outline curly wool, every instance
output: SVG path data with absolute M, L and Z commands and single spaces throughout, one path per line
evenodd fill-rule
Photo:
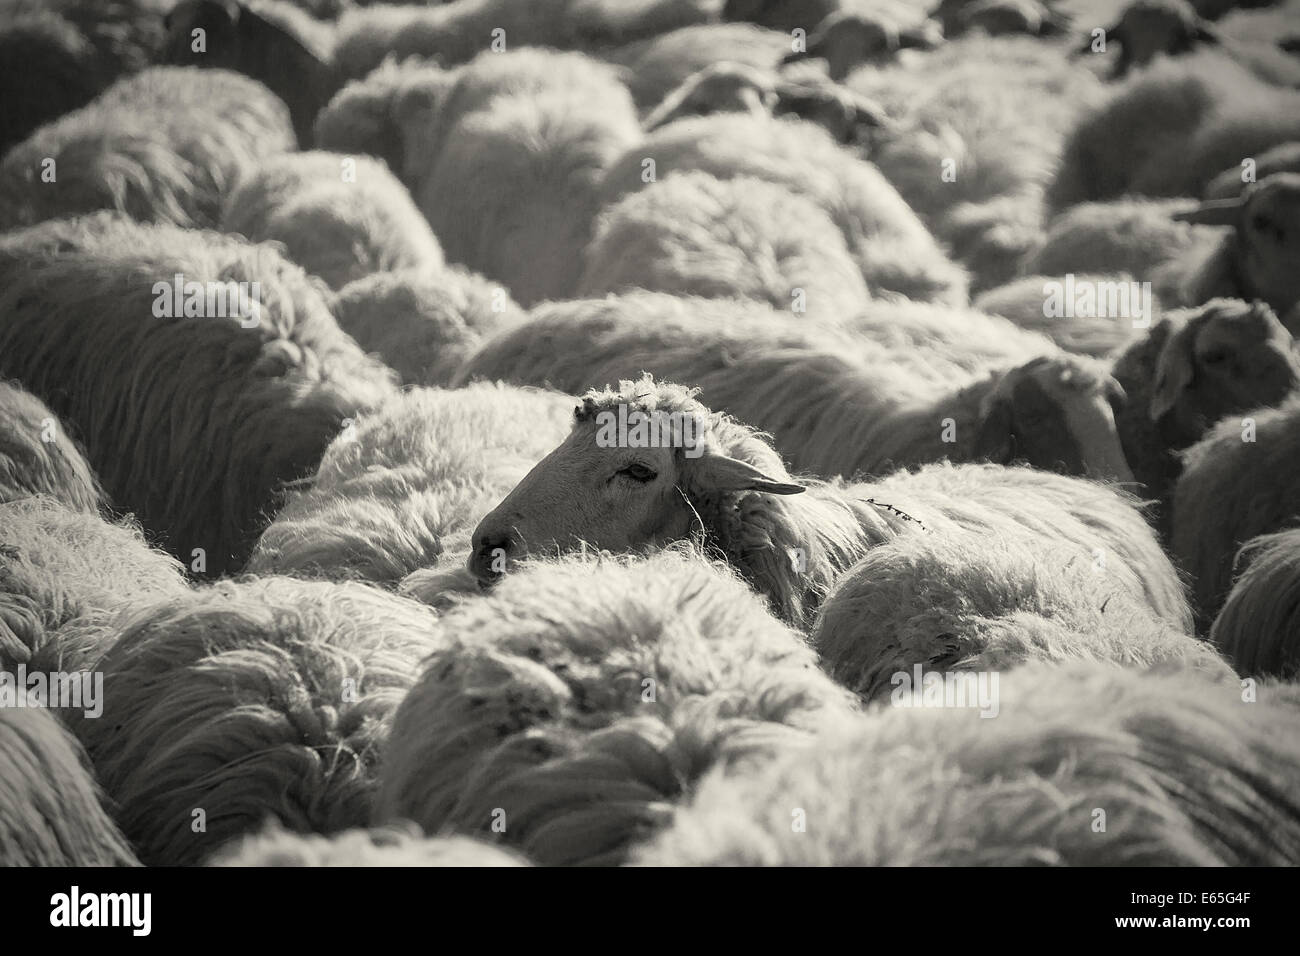
M 311 482 L 291 492 L 287 503 L 261 537 L 247 566 L 251 572 L 362 579 L 392 585 L 416 570 L 437 564 L 444 554 L 464 556 L 475 524 L 568 431 L 574 400 L 564 395 L 487 384 L 459 390 L 414 389 L 401 393 L 356 423 L 354 434 L 344 433 L 327 449 Z
M 1290 530 L 1252 539 L 1243 546 L 1236 559 L 1236 567 L 1244 566 L 1210 631 L 1209 638 L 1242 674 L 1271 676 L 1294 681 L 1300 674 L 1300 540 L 1300 531 Z
M 430 271 L 443 267 L 443 250 L 405 188 L 382 163 L 366 157 L 314 151 L 276 156 L 245 172 L 226 200 L 221 222 L 222 231 L 242 234 L 252 241 L 275 240 L 284 244 L 287 256 L 335 289 L 370 274 L 407 268 Z
M 911 674 L 918 663 L 926 673 L 1003 671 L 1029 661 L 1091 660 L 1144 669 L 1157 664 L 1194 667 L 1216 677 L 1232 677 L 1232 671 L 1215 651 L 1170 622 L 1158 620 L 1108 569 L 1105 558 L 1055 548 L 1049 539 L 1032 540 L 1018 535 L 927 534 L 906 536 L 876 547 L 839 581 L 826 600 L 810 638 L 832 677 L 870 701 L 888 698 L 897 673 Z
M 970 709 L 881 708 L 846 730 L 748 775 L 706 779 L 691 807 L 679 811 L 672 827 L 638 855 L 637 862 L 654 865 L 917 865 L 1193 866 L 1296 865 L 1300 860 L 1300 707 L 1285 686 L 1261 688 L 1259 702 L 1243 705 L 1236 682 L 1214 682 L 1192 672 L 1146 673 L 1083 662 L 1066 665 L 1033 665 L 1002 675 L 999 719 L 985 721 Z M 804 810 L 806 832 L 793 831 L 793 808 Z M 1098 809 L 1105 812 L 1105 830 L 1095 827 Z
M 102 505 L 102 489 L 77 443 L 50 409 L 37 398 L 16 385 L 0 380 L 0 503 L 35 495 L 48 495 L 74 510 L 96 513 Z
M 156 603 L 122 619 L 117 643 L 98 662 L 95 673 L 103 675 L 104 712 L 99 720 L 70 713 L 69 725 L 88 750 L 101 781 L 118 806 L 116 819 L 147 865 L 197 864 L 229 839 L 260 829 L 267 817 L 294 831 L 325 833 L 365 825 L 369 817 L 381 749 L 394 709 L 415 680 L 419 661 L 435 647 L 433 612 L 417 603 L 361 585 L 265 578 L 218 583 L 183 598 Z M 207 829 L 192 828 L 196 810 L 203 810 Z
M 102 793 L 92 777 L 82 748 L 48 711 L 42 709 L 1 707 L 0 712 L 0 866 L 49 867 L 138 866 L 130 847 L 101 805 Z
M 181 566 L 171 557 L 149 547 L 136 525 L 128 522 L 108 523 L 94 514 L 69 510 L 59 502 L 43 498 L 29 498 L 0 505 L 0 669 L 26 663 L 31 671 L 77 671 L 89 667 L 111 644 L 113 615 L 120 609 L 188 593 Z
M 767 302 L 780 311 L 789 310 L 832 321 L 855 312 L 869 299 L 868 289 L 834 222 L 810 200 L 764 180 L 741 176 L 722 181 L 703 172 L 677 172 L 642 190 L 628 195 L 602 213 L 586 255 L 586 265 L 576 293 L 585 297 L 637 289 L 684 295 L 749 298 Z
M 106 213 L 77 220 L 52 222 L 0 239 L 0 374 L 17 377 L 83 437 L 87 457 L 115 505 L 135 513 L 148 532 L 187 563 L 203 548 L 209 575 L 238 569 L 261 528 L 276 508 L 283 483 L 309 473 L 346 418 L 392 394 L 393 374 L 363 352 L 335 324 L 321 291 L 303 272 L 268 246 L 250 245 L 230 237 L 163 226 L 141 226 Z M 233 318 L 155 317 L 156 283 L 165 283 L 163 297 L 169 300 L 176 273 L 188 283 L 260 282 L 259 324 L 248 329 Z
M 816 668 L 814 656 L 799 636 L 776 621 L 732 574 L 685 551 L 669 550 L 643 560 L 582 558 L 534 563 L 511 573 L 490 596 L 468 601 L 439 619 L 445 644 L 429 658 L 424 674 L 398 710 L 385 755 L 377 819 L 410 818 L 427 830 L 493 835 L 495 818 L 505 822 L 498 838 L 542 865 L 615 863 L 666 821 L 672 803 L 686 797 L 700 776 L 714 766 L 723 774 L 751 769 L 787 747 L 806 745 L 812 731 L 844 719 L 853 711 L 849 696 Z
M 105 209 L 116 209 L 138 220 L 163 222 L 189 227 L 215 227 L 224 194 L 242 170 L 269 155 L 294 149 L 297 143 L 284 103 L 255 81 L 228 71 L 193 68 L 154 67 L 119 81 L 86 106 L 40 128 L 0 160 L 0 226 L 10 228 Z M 56 178 L 45 181 L 51 167 Z
M 466 270 L 455 267 L 434 271 L 400 270 L 375 273 L 345 285 L 334 298 L 331 306 L 338 323 L 366 352 L 379 356 L 408 385 L 447 385 L 484 338 L 522 321 L 525 315 L 502 286 Z
M 658 129 L 609 165 L 601 190 L 607 204 L 645 186 L 643 160 L 653 158 L 658 179 L 677 171 L 698 170 L 723 179 L 742 176 L 764 179 L 811 199 L 835 221 L 872 292 L 894 292 L 911 299 L 941 301 L 958 306 L 966 301 L 966 278 L 962 270 L 951 262 L 920 220 L 872 164 L 857 159 L 838 145 L 823 129 L 800 120 L 773 119 L 741 114 L 722 114 L 681 120 Z
M 1245 441 L 1243 416 L 1223 420 L 1182 456 L 1183 471 L 1174 488 L 1171 554 L 1192 580 L 1192 594 L 1202 628 L 1208 628 L 1229 594 L 1237 551 L 1252 538 L 1293 527 L 1300 512 L 1300 484 L 1293 479 L 1300 456 L 1300 400 L 1292 398 L 1276 408 L 1257 409 L 1245 415 L 1254 425 L 1253 441 Z
M 207 861 L 208 866 L 234 867 L 512 867 L 529 865 L 526 860 L 503 849 L 466 837 L 426 838 L 411 824 L 396 824 L 380 828 L 347 830 L 330 837 L 311 834 L 294 834 L 274 824 L 262 832 L 239 839 L 222 848 Z

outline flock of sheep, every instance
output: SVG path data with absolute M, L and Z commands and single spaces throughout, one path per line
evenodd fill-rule
M 468 0 L 400 6 L 349 0 L 0 0 L 0 863 L 30 865 L 1300 864 L 1300 243 L 1300 0 L 636 0 Z M 672 422 L 668 440 L 607 439 L 608 424 Z

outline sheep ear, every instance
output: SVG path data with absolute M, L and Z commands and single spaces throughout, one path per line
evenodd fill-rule
M 992 402 L 981 416 L 981 422 L 975 443 L 975 453 L 977 457 L 993 463 L 1004 464 L 1010 461 L 1013 451 L 1012 424 L 1012 412 L 1009 402 L 1003 399 L 999 399 Z
M 1158 421 L 1174 408 L 1183 391 L 1191 385 L 1194 375 L 1194 358 L 1193 354 L 1194 332 L 1190 324 L 1173 332 L 1166 341 L 1157 360 L 1155 381 L 1149 408 L 1150 421 Z
M 1222 226 L 1237 226 L 1241 211 L 1246 203 L 1243 195 L 1227 199 L 1204 200 L 1197 208 L 1172 214 L 1173 220 L 1196 224 Z
M 803 485 L 777 481 L 767 476 L 750 464 L 724 455 L 705 454 L 694 467 L 694 484 L 701 489 L 711 491 L 730 491 L 753 490 L 771 494 L 786 495 L 800 494 L 806 490 Z

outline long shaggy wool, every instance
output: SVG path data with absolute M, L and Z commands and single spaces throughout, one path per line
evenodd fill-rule
M 1294 681 L 1300 674 L 1300 531 L 1292 530 L 1254 538 L 1244 546 L 1237 556 L 1237 568 L 1244 566 L 1210 631 L 1210 639 L 1242 674 L 1272 676 Z
M 249 245 L 230 237 L 166 226 L 140 226 L 107 213 L 76 220 L 53 222 L 0 239 L 0 374 L 19 379 L 83 438 L 88 459 L 115 505 L 136 514 L 147 531 L 189 565 L 202 547 L 209 575 L 237 569 L 279 501 L 282 483 L 309 474 L 345 420 L 391 394 L 393 374 L 368 357 L 336 326 L 320 287 L 268 245 Z M 186 284 L 242 282 L 261 305 L 253 327 L 203 304 L 204 317 L 165 317 L 178 273 Z
M 688 796 L 698 778 L 712 767 L 725 774 L 749 771 L 783 749 L 806 742 L 811 732 L 853 713 L 849 696 L 820 672 L 802 638 L 776 621 L 732 574 L 685 551 L 667 551 L 639 561 L 588 557 L 541 563 L 511 574 L 490 597 L 468 601 L 439 620 L 446 644 L 431 656 L 419 682 L 400 707 L 385 752 L 377 819 L 409 818 L 431 832 L 457 831 L 500 840 L 542 865 L 616 863 L 667 820 L 672 804 Z
M 1090 660 L 1143 669 L 1157 664 L 1191 666 L 1215 676 L 1232 677 L 1232 671 L 1212 649 L 1170 622 L 1159 620 L 1109 573 L 1104 552 L 1091 557 L 1054 549 L 1050 540 L 1031 541 L 1020 537 L 961 534 L 906 535 L 874 549 L 839 581 L 827 598 L 811 636 L 825 668 L 839 682 L 870 700 L 886 700 L 897 683 L 895 676 L 921 665 L 926 673 L 1005 671 L 1028 661 Z
M 392 585 L 416 570 L 438 564 L 444 554 L 463 561 L 475 523 L 568 431 L 574 401 L 559 394 L 485 384 L 460 390 L 414 389 L 402 393 L 356 423 L 327 449 L 315 477 L 296 490 L 259 541 L 247 568 L 253 572 L 365 579 Z
M 417 603 L 364 586 L 267 578 L 219 583 L 181 599 L 160 602 L 122 620 L 118 640 L 96 667 L 103 676 L 104 712 L 99 720 L 72 713 L 69 723 L 90 754 L 101 781 L 118 806 L 116 819 L 147 865 L 196 864 L 229 840 L 260 829 L 269 818 L 296 832 L 328 833 L 364 825 L 369 818 L 381 748 L 394 710 L 414 681 L 419 661 L 435 647 L 433 613 Z
M 365 351 L 379 356 L 408 385 L 447 385 L 483 339 L 522 321 L 525 315 L 503 286 L 456 266 L 434 271 L 408 270 L 375 273 L 342 287 L 331 304 L 340 327 L 357 341 Z
M 602 213 L 586 257 L 586 266 L 576 292 L 583 297 L 639 289 L 682 295 L 747 298 L 769 302 L 777 311 L 791 311 L 796 322 L 804 316 L 834 321 L 858 311 L 869 297 L 867 287 L 833 220 L 809 199 L 761 179 L 740 176 L 723 181 L 703 172 L 678 172 L 638 192 L 628 195 Z
M 467 837 L 424 838 L 412 825 L 393 825 L 381 828 L 348 830 L 330 837 L 291 833 L 277 826 L 268 827 L 266 831 L 237 840 L 217 852 L 208 862 L 210 866 L 243 867 L 513 867 L 530 865 L 524 859 L 508 851 Z
M 1080 315 L 1065 317 L 1045 315 L 1049 283 L 1057 283 L 1062 289 L 1066 280 L 1063 274 L 1047 275 L 1027 275 L 983 292 L 974 299 L 973 306 L 977 310 L 1005 318 L 1022 329 L 1040 332 L 1066 351 L 1104 359 L 1141 338 L 1144 333 L 1134 327 L 1134 319 L 1128 316 Z M 1133 281 L 1133 277 L 1123 273 L 1099 274 L 1079 273 L 1074 275 L 1077 289 L 1088 283 L 1125 283 Z M 1151 322 L 1158 322 L 1162 316 L 1161 304 L 1153 293 Z
M 506 49 L 541 47 L 592 51 L 628 43 L 717 17 L 723 0 L 527 0 L 460 0 L 456 4 L 416 6 L 376 5 L 344 12 L 339 21 L 334 66 L 343 77 L 360 78 L 380 64 L 388 55 L 435 57 L 448 64 L 464 63 L 491 46 L 499 29 Z
M 149 547 L 137 527 L 128 521 L 109 523 L 92 513 L 68 510 L 62 503 L 38 497 L 0 505 L 0 669 L 26 664 L 31 672 L 75 671 L 87 668 L 110 646 L 115 634 L 111 626 L 116 611 L 156 600 L 182 597 L 188 592 L 181 567 L 173 558 Z
M 1104 105 L 1082 118 L 1067 140 L 1056 175 L 1045 196 L 1050 208 L 1058 211 L 1073 204 L 1135 194 L 1157 197 L 1199 195 L 1210 180 L 1222 170 L 1281 143 L 1300 138 L 1300 91 L 1271 87 L 1225 57 L 1200 53 L 1172 59 L 1159 59 L 1119 89 Z
M 49 712 L 39 708 L 0 708 L 0 866 L 53 867 L 138 866 L 130 847 L 104 809 L 101 792 L 91 774 L 82 748 Z
M 227 198 L 221 221 L 222 231 L 241 234 L 253 241 L 275 240 L 284 244 L 287 256 L 335 289 L 368 275 L 408 268 L 424 271 L 440 270 L 444 262 L 441 247 L 407 190 L 383 164 L 370 158 L 314 151 L 275 156 L 247 172 Z
M 1191 576 L 1194 604 L 1198 610 L 1202 627 L 1208 628 L 1229 594 L 1237 551 L 1251 539 L 1295 526 L 1300 515 L 1300 483 L 1296 479 L 1296 462 L 1300 460 L 1300 400 L 1293 398 L 1274 409 L 1259 409 L 1223 420 L 1183 455 L 1183 471 L 1174 489 L 1171 551 L 1179 566 Z
M 608 299 L 549 304 L 535 309 L 529 321 L 490 339 L 468 360 L 458 380 L 495 379 L 554 387 L 575 393 L 649 372 L 660 379 L 702 388 L 703 401 L 773 435 L 776 448 L 796 470 L 825 476 L 887 473 L 896 467 L 940 460 L 1028 460 L 1043 467 L 1128 478 L 1106 394 L 1115 388 L 1105 369 L 1082 358 L 1061 355 L 1045 337 L 1022 332 L 1003 320 L 925 303 L 877 302 L 833 328 L 793 323 L 768 309 L 746 309 L 743 304 L 632 294 Z M 1087 411 L 1097 429 L 1077 436 L 1063 420 L 1071 410 Z M 1021 393 L 1017 383 L 1028 379 L 1029 391 Z
M 963 271 L 948 260 L 942 249 L 910 208 L 873 165 L 853 157 L 820 128 L 800 120 L 769 119 L 740 113 L 684 119 L 661 128 L 613 162 L 601 187 L 607 203 L 646 186 L 646 160 L 653 160 L 656 179 L 677 172 L 696 169 L 723 179 L 742 176 L 764 179 L 810 198 L 828 213 L 841 231 L 871 291 L 895 292 L 908 298 L 963 304 L 967 287 Z
M 981 719 L 974 709 L 885 708 L 751 775 L 708 778 L 691 807 L 678 812 L 673 826 L 637 858 L 652 865 L 900 865 L 1199 866 L 1296 865 L 1300 860 L 1300 707 L 1284 688 L 1261 688 L 1259 702 L 1244 704 L 1235 683 L 1213 682 L 1193 673 L 1144 673 L 1091 663 L 1028 666 L 1002 676 L 998 719 Z M 792 827 L 794 810 L 802 810 L 805 829 Z
M 44 403 L 17 385 L 0 381 L 0 503 L 36 495 L 51 496 L 74 510 L 96 513 L 102 505 L 102 491 L 76 440 Z
M 89 104 L 40 128 L 0 160 L 0 227 L 10 228 L 102 209 L 115 209 L 139 220 L 164 222 L 189 227 L 214 227 L 217 222 L 223 196 L 242 169 L 267 156 L 295 148 L 296 141 L 285 104 L 254 80 L 222 70 L 154 67 L 116 83 Z
M 686 388 L 645 379 L 620 382 L 618 389 L 589 392 L 575 415 L 571 435 L 484 519 L 475 533 L 476 547 L 507 536 L 514 557 L 573 548 L 576 538 L 602 548 L 604 533 L 620 550 L 633 550 L 660 538 L 630 523 L 643 520 L 649 527 L 672 527 L 672 509 L 681 508 L 691 530 L 679 537 L 700 537 L 738 569 L 783 619 L 805 627 L 836 580 L 875 546 L 905 533 L 963 531 L 1051 544 L 1063 562 L 1074 556 L 1090 561 L 1099 550 L 1112 574 L 1131 596 L 1177 627 L 1190 627 L 1190 613 L 1178 577 L 1132 499 L 1106 485 L 1035 470 L 994 465 L 933 465 L 873 482 L 847 485 L 804 480 L 804 494 L 767 494 L 762 486 L 743 481 L 728 487 L 709 483 L 721 456 L 745 464 L 783 488 L 793 481 L 763 436 L 722 414 L 709 412 Z M 689 415 L 708 426 L 695 438 L 701 454 L 688 458 L 681 449 L 655 459 L 670 472 L 655 475 L 656 486 L 647 486 L 648 506 L 637 495 L 625 500 L 624 516 L 603 513 L 594 483 L 602 479 L 600 458 L 621 454 L 598 444 L 596 418 L 602 411 L 618 414 L 624 405 L 628 413 Z M 654 504 L 657 485 L 678 492 L 664 505 Z
M 582 259 L 601 200 L 597 186 L 606 167 L 641 137 L 631 97 L 610 69 L 579 55 L 529 51 L 506 54 L 485 53 L 468 66 L 438 120 L 448 132 L 412 192 L 450 259 L 504 283 L 522 305 L 571 295 L 580 278 Z M 526 86 L 549 74 L 554 76 L 543 89 L 486 96 L 487 90 L 510 90 L 515 72 Z

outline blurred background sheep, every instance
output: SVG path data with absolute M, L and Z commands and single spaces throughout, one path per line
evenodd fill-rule
M 249 866 L 491 866 L 642 863 L 1297 864 L 1297 495 L 1292 492 L 1300 374 L 1300 0 L 137 0 L 0 0 L 0 667 L 103 679 L 105 715 L 0 709 L 0 863 Z M 918 673 L 948 682 L 1002 680 L 991 720 L 952 706 L 927 715 L 896 700 L 897 677 Z M 626 411 L 677 417 L 679 432 L 649 446 L 600 430 Z M 817 823 L 793 842 L 787 803 L 810 809 Z M 1112 826 L 1094 833 L 1086 815 L 1102 802 Z

